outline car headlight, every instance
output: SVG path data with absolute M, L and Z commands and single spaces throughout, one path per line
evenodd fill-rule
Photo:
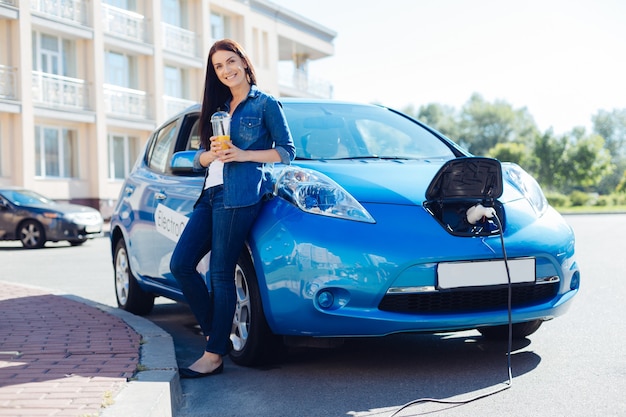
M 316 171 L 297 167 L 286 167 L 278 177 L 275 188 L 275 193 L 304 211 L 310 213 L 370 223 L 376 223 L 373 218 L 358 201 L 337 183 L 325 175 Z
M 540 186 L 534 178 L 518 165 L 513 163 L 502 163 L 503 170 L 510 181 L 524 196 L 528 200 L 535 211 L 539 216 L 543 215 L 549 206 L 548 202 Z

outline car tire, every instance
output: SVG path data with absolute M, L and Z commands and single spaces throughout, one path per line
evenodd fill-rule
M 154 305 L 154 295 L 143 291 L 139 285 L 131 269 L 127 249 L 124 240 L 120 239 L 115 246 L 114 259 L 114 278 L 115 290 L 118 307 L 122 309 L 137 315 L 146 315 L 150 313 Z
M 38 249 L 44 246 L 46 239 L 45 230 L 43 226 L 38 221 L 30 219 L 23 222 L 18 226 L 18 237 L 24 248 L 29 249 Z
M 77 240 L 70 240 L 69 242 L 71 246 L 80 246 L 86 242 L 88 240 L 86 239 L 81 239 Z
M 264 313 L 256 274 L 250 256 L 246 253 L 240 256 L 235 273 L 235 281 L 237 302 L 231 335 L 231 340 L 233 347 L 230 353 L 231 360 L 238 365 L 247 366 L 261 365 L 273 361 L 278 360 L 284 355 L 286 348 L 282 342 L 282 338 L 273 334 L 268 325 Z
M 543 322 L 542 320 L 528 321 L 530 322 L 514 323 L 512 326 L 512 339 L 522 339 L 532 334 L 537 331 Z M 494 326 L 478 328 L 478 331 L 486 338 L 496 340 L 507 340 L 509 333 L 509 325 L 501 325 L 499 326 Z

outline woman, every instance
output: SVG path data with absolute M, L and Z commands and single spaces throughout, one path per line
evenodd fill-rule
M 223 370 L 222 356 L 228 353 L 231 347 L 229 339 L 236 302 L 234 275 L 237 260 L 264 199 L 271 195 L 270 170 L 274 162 L 289 164 L 295 155 L 295 147 L 280 104 L 274 97 L 260 91 L 256 85 L 255 71 L 242 47 L 234 41 L 226 39 L 215 42 L 209 52 L 200 122 L 201 148 L 196 156 L 195 165 L 207 169 L 204 188 L 172 255 L 170 268 L 189 304 L 207 340 L 204 354 L 190 366 L 179 370 L 181 378 L 196 378 L 220 374 Z M 218 109 L 229 113 L 231 117 L 231 141 L 223 151 L 212 132 L 210 117 Z M 212 294 L 208 292 L 205 282 L 196 269 L 198 262 L 211 250 L 209 270 Z

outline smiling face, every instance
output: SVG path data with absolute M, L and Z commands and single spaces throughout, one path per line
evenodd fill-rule
M 219 80 L 225 85 L 231 89 L 235 88 L 244 84 L 247 86 L 249 85 L 246 75 L 246 65 L 241 58 L 241 57 L 234 52 L 230 51 L 218 50 L 212 55 L 212 65 Z

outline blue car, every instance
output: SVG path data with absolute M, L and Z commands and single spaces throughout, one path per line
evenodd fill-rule
M 535 332 L 543 322 L 565 313 L 579 289 L 580 273 L 575 258 L 575 241 L 572 229 L 548 203 L 536 181 L 518 165 L 472 155 L 435 130 L 399 112 L 380 106 L 331 101 L 285 99 L 281 100 L 297 149 L 294 163 L 274 166 L 275 196 L 265 203 L 236 266 L 237 306 L 231 334 L 233 362 L 247 366 L 258 364 L 282 346 L 328 343 L 359 336 L 381 336 L 401 332 L 445 332 L 477 328 L 485 337 L 508 338 L 510 310 L 513 338 L 523 338 Z M 118 306 L 135 314 L 149 314 L 157 295 L 182 302 L 186 301 L 169 269 L 171 254 L 202 187 L 205 173 L 193 171 L 193 158 L 199 144 L 199 106 L 194 106 L 163 124 L 153 134 L 123 186 L 111 222 L 111 244 Z M 197 268 L 206 276 L 209 259 L 204 259 Z

